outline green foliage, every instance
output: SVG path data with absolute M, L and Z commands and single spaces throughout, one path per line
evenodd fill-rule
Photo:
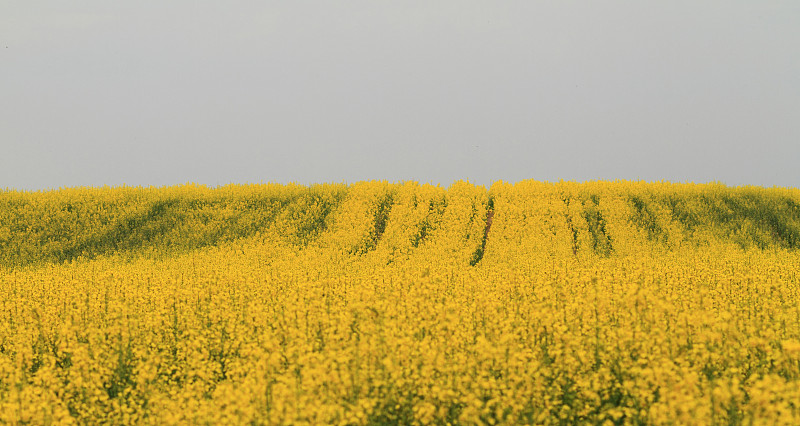
M 597 196 L 593 196 L 591 204 L 585 207 L 583 217 L 587 224 L 592 240 L 592 248 L 597 255 L 604 256 L 609 256 L 613 251 L 612 239 L 609 235 L 606 228 L 606 221 L 602 212 L 598 206 Z
M 728 240 L 744 248 L 753 247 L 764 249 L 775 247 L 795 249 L 800 248 L 800 203 L 791 192 L 779 189 L 769 189 L 754 187 L 730 188 L 722 186 L 715 185 L 700 188 L 688 193 L 673 189 L 670 194 L 652 197 L 651 203 L 662 206 L 671 213 L 671 219 L 683 232 L 688 241 L 693 241 L 697 232 L 706 231 L 723 240 Z M 633 196 L 629 198 L 634 208 L 633 222 L 645 230 L 651 239 L 666 241 L 667 237 L 650 211 L 644 197 Z
M 648 207 L 647 202 L 644 197 L 634 195 L 629 197 L 629 199 L 634 208 L 634 214 L 632 218 L 634 222 L 641 228 L 646 231 L 648 240 L 667 243 L 668 239 L 668 235 L 661 227 L 656 216 Z
M 76 190 L 40 193 L 0 192 L 0 266 L 10 268 L 43 262 L 68 262 L 81 258 L 92 258 L 112 253 L 131 256 L 144 255 L 167 255 L 242 238 L 253 237 L 268 231 L 278 219 L 291 222 L 297 234 L 289 236 L 299 244 L 306 244 L 327 228 L 327 218 L 346 192 L 346 186 L 317 185 L 309 187 L 269 185 L 246 193 L 190 186 L 159 189 L 128 188 Z
M 480 247 L 477 248 L 473 254 L 472 258 L 470 261 L 470 266 L 476 266 L 482 259 L 484 255 L 489 234 L 494 214 L 494 199 L 491 197 L 489 197 L 486 210 L 485 225 L 484 231 Z

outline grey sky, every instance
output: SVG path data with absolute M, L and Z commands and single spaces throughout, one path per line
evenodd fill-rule
M 462 178 L 487 186 L 491 181 L 633 179 L 800 186 L 800 1 L 605 1 L 601 2 L 523 1 L 249 1 L 0 1 L 0 188 L 37 189 L 87 185 L 163 185 L 192 182 L 210 185 L 255 182 L 350 182 L 367 179 L 410 180 L 447 184 Z

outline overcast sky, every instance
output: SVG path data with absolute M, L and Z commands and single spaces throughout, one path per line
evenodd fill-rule
M 265 182 L 352 182 L 371 179 L 410 180 L 448 185 L 459 178 L 487 186 L 493 181 L 615 179 L 689 181 L 800 187 L 800 1 L 597 1 L 286 1 L 56 1 L 0 0 L 0 188 L 41 189 L 68 186 L 206 184 Z

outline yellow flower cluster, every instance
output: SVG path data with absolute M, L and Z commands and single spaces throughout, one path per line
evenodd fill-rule
M 363 182 L 351 185 L 234 185 L 213 189 L 195 185 L 159 188 L 79 188 L 45 192 L 0 191 L 0 423 L 303 424 L 617 424 L 800 423 L 800 191 L 794 189 L 635 182 L 549 183 L 526 181 L 513 184 L 497 182 L 489 190 L 460 181 L 446 188 L 414 183 Z

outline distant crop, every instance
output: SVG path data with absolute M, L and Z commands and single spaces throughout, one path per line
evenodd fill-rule
M 234 185 L 213 189 L 193 185 L 159 188 L 77 188 L 46 192 L 0 191 L 0 423 L 291 424 L 742 424 L 800 424 L 800 189 L 633 182 L 548 183 L 525 181 L 515 184 L 495 183 L 489 190 L 459 181 L 448 188 L 414 183 L 363 182 L 351 185 Z

